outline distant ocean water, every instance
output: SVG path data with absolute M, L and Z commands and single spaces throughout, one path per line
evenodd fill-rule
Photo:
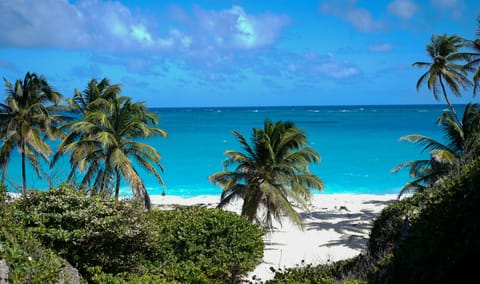
M 307 133 L 308 141 L 320 154 L 322 158 L 321 163 L 311 165 L 311 171 L 325 182 L 325 193 L 382 194 L 397 194 L 406 182 L 410 180 L 407 169 L 393 175 L 390 170 L 400 163 L 414 159 L 428 158 L 428 153 L 421 153 L 421 148 L 406 142 L 399 141 L 400 137 L 407 134 L 421 134 L 442 140 L 441 128 L 435 122 L 446 106 L 442 105 L 403 105 L 401 106 L 316 106 L 294 107 L 241 107 L 231 108 L 223 107 L 201 108 L 154 108 L 150 110 L 159 115 L 160 127 L 168 132 L 168 138 L 156 138 L 143 141 L 154 146 L 162 156 L 162 164 L 166 170 L 163 175 L 166 185 L 165 191 L 167 195 L 186 197 L 205 195 L 220 195 L 221 189 L 208 182 L 208 176 L 222 170 L 223 152 L 228 149 L 240 150 L 240 145 L 233 135 L 232 130 L 238 131 L 247 138 L 251 138 L 252 128 L 262 128 L 264 120 L 268 118 L 273 121 L 290 120 Z M 21 184 L 20 155 L 15 152 L 9 167 L 9 180 L 17 185 Z M 150 195 L 162 194 L 162 189 L 152 175 L 140 171 Z M 68 161 L 65 159 L 49 173 L 56 182 L 63 180 L 68 171 Z M 48 188 L 47 181 L 38 179 L 30 168 L 27 176 L 31 188 Z M 127 196 L 132 193 L 125 183 L 122 187 L 122 194 Z

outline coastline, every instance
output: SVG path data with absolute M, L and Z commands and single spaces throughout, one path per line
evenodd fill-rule
M 248 276 L 248 280 L 265 281 L 273 278 L 274 274 L 270 268 L 280 269 L 298 266 L 304 264 L 323 264 L 357 256 L 365 249 L 372 222 L 385 206 L 397 200 L 397 194 L 340 194 L 314 194 L 311 201 L 310 212 L 299 211 L 304 220 L 304 230 L 300 229 L 286 220 L 282 220 L 282 225 L 276 224 L 275 229 L 264 236 L 265 245 L 263 261 Z M 183 206 L 200 205 L 212 208 L 218 204 L 221 196 L 212 196 L 208 195 L 186 198 L 175 196 L 152 195 L 151 200 L 154 206 L 167 209 L 177 205 Z M 239 213 L 241 206 L 241 201 L 237 201 L 224 209 Z

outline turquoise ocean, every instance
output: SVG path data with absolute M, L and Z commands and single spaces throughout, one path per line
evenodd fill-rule
M 169 108 L 151 108 L 159 117 L 160 127 L 168 132 L 168 138 L 155 138 L 142 141 L 155 147 L 162 156 L 162 164 L 165 169 L 163 176 L 166 186 L 165 191 L 167 195 L 190 197 L 205 195 L 220 195 L 221 189 L 208 182 L 208 176 L 223 169 L 222 162 L 225 158 L 223 152 L 228 149 L 240 150 L 240 145 L 231 132 L 236 130 L 249 139 L 252 133 L 252 128 L 262 128 L 265 118 L 274 121 L 292 121 L 307 134 L 308 140 L 321 156 L 321 163 L 310 165 L 312 173 L 318 175 L 325 183 L 324 193 L 383 194 L 397 194 L 409 179 L 407 169 L 394 174 L 390 171 L 398 164 L 409 160 L 428 158 L 428 153 L 422 153 L 419 147 L 404 141 L 399 141 L 400 137 L 407 134 L 422 134 L 443 141 L 442 132 L 436 121 L 441 112 L 447 108 L 443 105 L 403 105 L 399 106 L 337 106 L 251 107 Z M 17 152 L 13 154 L 8 173 L 8 179 L 11 184 L 21 185 L 20 156 Z M 64 159 L 49 172 L 54 185 L 64 180 L 69 170 L 68 160 Z M 160 195 L 163 189 L 152 175 L 140 171 L 150 195 Z M 27 177 L 30 188 L 46 189 L 49 185 L 45 179 L 38 179 L 30 168 Z M 122 187 L 122 194 L 127 196 L 132 193 L 125 183 Z M 51 142 L 54 149 L 59 142 Z

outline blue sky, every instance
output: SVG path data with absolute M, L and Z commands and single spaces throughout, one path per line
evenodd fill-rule
M 227 0 L 168 1 L 32 0 L 0 0 L 0 75 L 10 81 L 21 78 L 29 71 L 44 75 L 50 83 L 66 97 L 71 97 L 75 88 L 82 90 L 90 79 L 107 77 L 114 83 L 122 84 L 122 93 L 153 107 L 311 105 L 423 104 L 437 103 L 427 89 L 417 92 L 415 88 L 417 80 L 424 70 L 414 68 L 410 65 L 416 61 L 429 61 L 425 49 L 432 34 L 456 34 L 473 40 L 477 26 L 476 17 L 480 15 L 480 3 L 476 0 L 408 0 L 368 1 L 342 0 L 338 1 L 282 0 L 231 1 Z M 459 99 L 451 99 L 455 104 L 474 100 L 469 90 Z

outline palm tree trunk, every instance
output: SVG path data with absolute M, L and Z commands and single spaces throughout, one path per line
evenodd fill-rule
M 456 120 L 459 126 L 462 126 L 462 122 L 459 117 L 453 106 L 448 98 L 444 84 L 442 78 L 441 74 L 439 77 L 441 88 L 442 86 L 442 92 L 443 90 L 444 97 L 448 105 Z
M 120 177 L 121 179 L 120 174 L 118 169 L 115 169 L 116 180 L 115 189 L 115 200 L 118 201 L 119 197 L 120 182 L 120 180 L 121 182 Z
M 26 173 L 26 163 L 25 146 L 25 142 L 22 142 L 21 147 L 21 158 L 22 166 L 21 164 L 22 170 L 22 174 L 23 190 L 22 192 L 23 196 L 26 196 L 27 192 Z
M 7 172 L 8 164 L 9 164 L 9 160 L 7 159 L 4 166 L 3 173 L 2 171 L 1 183 L 0 185 L 3 186 L 5 185 L 5 181 Z

